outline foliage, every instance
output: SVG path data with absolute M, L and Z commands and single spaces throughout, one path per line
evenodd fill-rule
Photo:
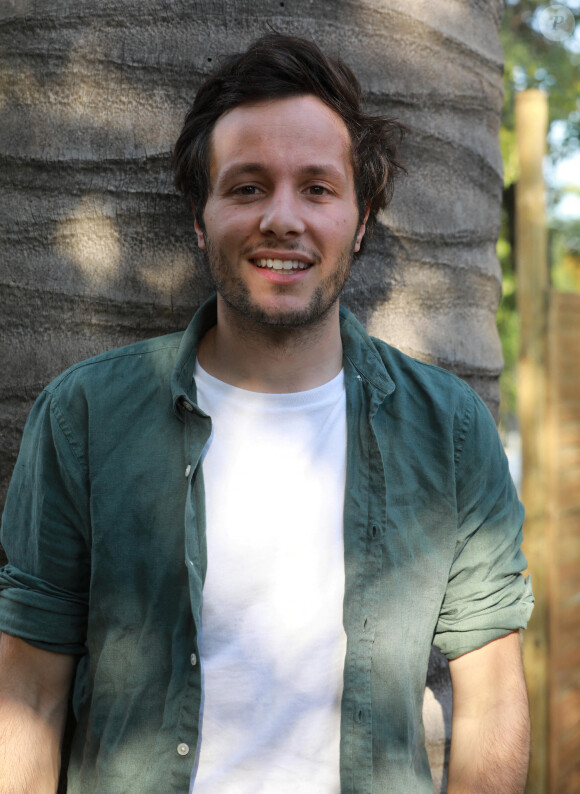
M 540 16 L 549 4 L 523 0 L 507 0 L 500 37 L 505 56 L 504 89 L 504 103 L 500 139 L 504 168 L 504 197 L 500 235 L 497 252 L 502 267 L 503 293 L 497 316 L 505 363 L 500 385 L 501 399 L 500 422 L 506 430 L 516 410 L 516 375 L 519 338 L 515 294 L 516 278 L 513 253 L 514 227 L 514 185 L 518 178 L 518 165 L 514 124 L 516 92 L 530 88 L 538 88 L 548 93 L 550 126 L 548 160 L 553 165 L 580 149 L 580 39 L 577 26 L 576 35 L 564 42 L 553 42 L 544 37 L 539 28 Z M 580 222 L 559 218 L 555 210 L 563 194 L 548 181 L 547 201 L 552 282 L 559 289 L 580 289 Z M 559 5 L 565 5 L 574 13 L 577 23 L 580 18 L 580 0 L 559 0 Z
M 535 87 L 546 92 L 549 97 L 549 124 L 558 123 L 560 135 L 550 138 L 550 157 L 555 161 L 561 159 L 577 150 L 580 144 L 580 41 L 575 38 L 564 42 L 548 41 L 538 29 L 539 16 L 549 5 L 526 0 L 507 1 L 500 38 L 504 51 L 505 62 L 504 81 L 504 102 L 502 128 L 504 161 L 511 165 L 506 174 L 508 185 L 518 173 L 513 167 L 513 150 L 515 146 L 514 123 L 515 92 Z M 580 2 L 576 0 L 563 0 L 559 5 L 566 5 L 580 20 Z
M 555 288 L 562 291 L 580 292 L 580 218 L 566 221 L 555 221 L 552 226 L 550 244 L 550 256 L 552 263 L 552 283 Z

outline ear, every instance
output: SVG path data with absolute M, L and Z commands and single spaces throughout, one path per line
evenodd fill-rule
M 363 220 L 358 229 L 355 239 L 354 251 L 355 253 L 359 251 L 366 229 L 366 222 L 367 222 L 370 210 L 370 203 L 368 203 L 366 207 L 365 215 Z
M 206 246 L 204 232 L 199 224 L 196 219 L 194 222 L 194 228 L 196 233 L 198 246 L 201 250 L 205 250 Z

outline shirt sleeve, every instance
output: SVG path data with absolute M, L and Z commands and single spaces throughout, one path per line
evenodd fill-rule
M 1 539 L 10 564 L 0 570 L 0 630 L 23 639 L 38 647 L 56 652 L 76 654 L 84 653 L 86 630 L 90 568 L 89 553 L 89 504 L 88 471 L 82 445 L 77 442 L 57 404 L 54 394 L 45 390 L 37 401 L 27 421 L 19 454 L 8 492 L 2 523 Z
M 507 460 L 493 419 L 486 406 L 473 391 L 468 390 L 465 413 L 458 432 L 455 461 L 458 532 L 455 552 L 433 642 L 448 658 L 452 659 L 520 628 L 525 628 L 533 607 L 533 599 L 530 576 L 524 579 L 521 572 L 527 567 L 521 547 L 524 512 L 509 472 Z

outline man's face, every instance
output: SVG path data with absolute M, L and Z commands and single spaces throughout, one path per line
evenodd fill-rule
M 210 189 L 203 216 L 205 231 L 196 223 L 199 247 L 207 251 L 211 271 L 219 296 L 229 307 L 258 323 L 272 326 L 295 327 L 313 323 L 334 307 L 350 270 L 353 252 L 359 249 L 365 227 L 360 224 L 355 193 L 349 133 L 342 119 L 315 96 L 307 95 L 238 106 L 220 117 L 212 134 L 210 153 Z

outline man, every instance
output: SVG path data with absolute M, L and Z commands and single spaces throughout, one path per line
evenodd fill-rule
M 68 777 L 68 792 L 324 792 L 432 792 L 420 716 L 431 642 L 449 657 L 455 703 L 448 792 L 522 792 L 527 768 L 528 720 L 518 634 L 531 612 L 532 593 L 522 577 L 521 512 L 491 417 L 477 396 L 453 375 L 413 360 L 369 336 L 337 300 L 368 227 L 389 199 L 396 169 L 397 124 L 363 114 L 352 72 L 307 41 L 271 34 L 227 62 L 199 91 L 175 150 L 176 183 L 191 204 L 198 244 L 206 253 L 218 296 L 201 308 L 185 332 L 112 351 L 71 368 L 45 389 L 29 418 L 6 507 L 2 538 L 10 561 L 0 578 L 2 741 L 0 748 L 0 792 L 55 792 L 67 695 L 72 682 L 76 725 Z

